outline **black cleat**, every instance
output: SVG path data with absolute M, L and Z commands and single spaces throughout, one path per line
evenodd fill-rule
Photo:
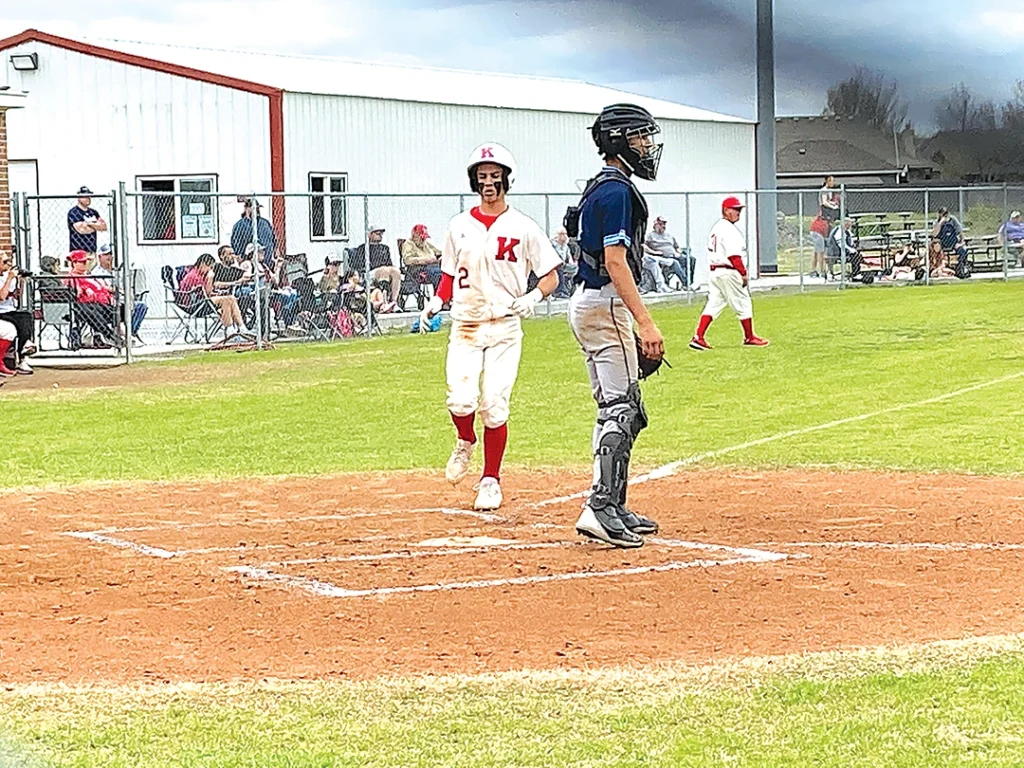
M 623 508 L 619 510 L 619 517 L 627 529 L 635 534 L 644 535 L 652 535 L 658 533 L 659 527 L 657 522 L 627 509 Z
M 643 538 L 627 528 L 623 522 L 613 510 L 610 515 L 607 510 L 594 510 L 588 503 L 576 523 L 576 531 L 581 535 L 621 548 L 637 548 L 642 546 L 644 542 Z

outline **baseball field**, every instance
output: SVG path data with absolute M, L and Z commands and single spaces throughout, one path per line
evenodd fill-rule
M 661 305 L 655 310 L 672 366 L 643 386 L 651 424 L 635 448 L 632 505 L 660 521 L 662 530 L 640 550 L 614 550 L 579 540 L 572 528 L 588 478 L 593 410 L 583 363 L 563 317 L 528 321 L 522 369 L 513 400 L 503 506 L 495 515 L 473 513 L 471 482 L 453 489 L 442 478 L 453 435 L 444 407 L 444 334 L 394 336 L 326 345 L 289 345 L 261 353 L 214 353 L 102 371 L 42 371 L 9 381 L 0 394 L 5 439 L 0 465 L 0 766 L 915 766 L 1024 764 L 1024 293 L 1020 283 L 976 283 L 755 297 L 756 328 L 773 346 L 743 349 L 739 325 L 725 314 L 708 333 L 711 353 L 686 349 L 701 305 Z

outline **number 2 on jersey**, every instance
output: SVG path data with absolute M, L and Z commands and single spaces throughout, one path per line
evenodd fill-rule
M 467 289 L 470 287 L 468 278 L 469 274 L 468 268 L 462 267 L 458 271 L 458 287 L 461 289 Z

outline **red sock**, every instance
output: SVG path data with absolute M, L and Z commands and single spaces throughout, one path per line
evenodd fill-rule
M 699 339 L 703 339 L 705 334 L 713 319 L 710 315 L 701 315 L 696 332 L 696 337 Z
M 496 428 L 485 428 L 483 441 L 484 445 L 484 466 L 483 477 L 491 477 L 495 479 L 500 479 L 500 469 L 507 442 L 508 431 L 506 423 Z
M 744 331 L 745 337 L 748 340 L 754 337 L 752 326 L 752 318 L 747 318 L 740 321 Z
M 475 444 L 477 439 L 474 427 L 475 414 L 462 415 L 450 414 L 457 431 L 458 438 L 464 441 Z

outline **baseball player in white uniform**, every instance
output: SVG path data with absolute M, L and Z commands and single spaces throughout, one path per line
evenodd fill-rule
M 744 346 L 766 346 L 770 343 L 754 334 L 752 320 L 752 304 L 749 292 L 749 278 L 745 264 L 747 251 L 745 239 L 737 224 L 744 206 L 738 198 L 730 196 L 722 202 L 722 216 L 712 228 L 708 238 L 709 294 L 696 331 L 688 346 L 699 351 L 712 349 L 705 339 L 705 334 L 712 321 L 718 317 L 727 305 L 731 307 L 738 317 L 744 332 Z
M 538 224 L 506 203 L 506 195 L 516 176 L 516 163 L 510 151 L 498 143 L 485 143 L 473 150 L 467 168 L 471 189 L 480 195 L 479 205 L 452 218 L 445 238 L 441 260 L 442 277 L 437 291 L 421 314 L 420 329 L 425 330 L 430 319 L 450 300 L 452 324 L 446 361 L 447 405 L 457 432 L 456 443 L 446 467 L 446 479 L 456 485 L 467 475 L 477 441 L 474 423 L 478 411 L 483 425 L 484 468 L 473 508 L 490 511 L 501 506 L 500 470 L 507 440 L 510 395 L 517 377 L 522 345 L 521 319 L 531 317 L 537 304 L 557 288 L 561 260 Z M 526 289 L 531 271 L 541 278 L 533 290 Z

